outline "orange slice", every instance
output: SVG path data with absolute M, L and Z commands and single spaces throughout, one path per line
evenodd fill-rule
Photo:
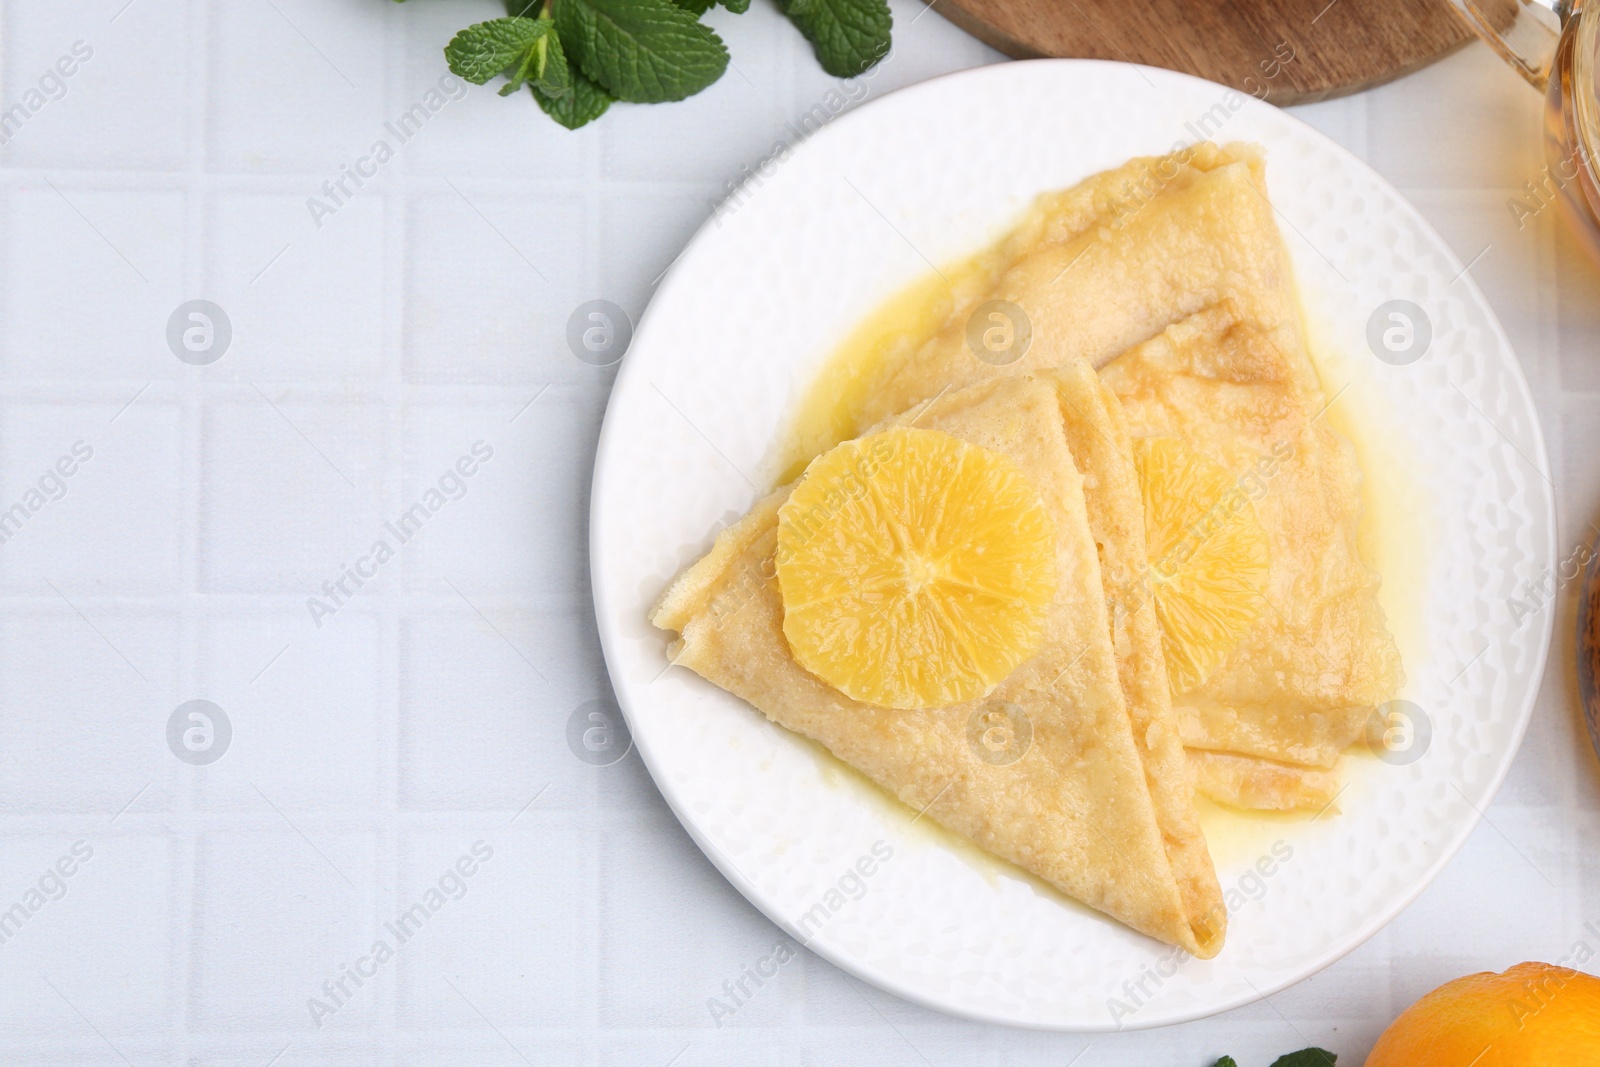
M 795 658 L 810 672 L 855 700 L 896 709 L 935 708 L 983 696 L 1038 650 L 1056 584 L 1054 531 L 1039 493 L 1009 458 L 940 432 L 902 427 L 843 443 L 813 461 L 780 511 L 776 563 L 784 610 L 783 629 Z

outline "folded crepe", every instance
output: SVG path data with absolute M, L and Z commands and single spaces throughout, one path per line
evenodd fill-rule
M 1126 436 L 1114 413 L 1115 400 L 1083 365 L 1067 365 L 1057 374 L 993 380 L 943 394 L 883 423 L 939 431 L 1008 456 L 1040 492 L 1055 529 L 1058 583 L 1040 650 L 983 698 L 932 710 L 891 710 L 854 701 L 806 671 L 793 659 L 782 630 L 783 608 L 774 565 L 778 509 L 793 487 L 777 490 L 719 536 L 712 550 L 667 589 L 651 620 L 681 635 L 668 649 L 672 659 L 749 702 L 776 723 L 817 741 L 907 805 L 1133 928 L 1207 959 L 1221 949 L 1227 913 L 1198 821 L 1152 613 L 1147 605 L 1109 610 L 1101 574 L 1101 552 L 1118 559 L 1143 555 L 1142 512 Z M 968 738 L 995 708 L 1028 724 L 1032 742 L 1013 762 L 993 762 Z
M 667 590 L 652 621 L 681 635 L 668 649 L 674 660 L 748 701 L 774 721 L 820 742 L 908 805 L 1136 929 L 1206 957 L 1220 949 L 1226 917 L 1211 860 L 1193 811 L 1192 791 L 1245 808 L 1329 810 L 1338 796 L 1338 754 L 1359 736 L 1367 713 L 1401 685 L 1399 656 L 1376 598 L 1377 582 L 1355 551 L 1360 479 L 1350 447 L 1319 421 L 1327 401 L 1305 347 L 1288 261 L 1267 196 L 1259 148 L 1202 144 L 1167 157 L 1140 159 L 1041 200 L 1014 234 L 957 276 L 940 328 L 887 341 L 882 369 L 842 408 L 855 428 L 913 423 L 1007 454 L 1040 490 L 1057 529 L 1059 581 L 1042 649 L 983 699 L 933 711 L 891 711 L 853 701 L 799 667 L 788 650 L 773 558 L 782 488 L 759 503 Z M 1125 577 L 1148 568 L 1142 505 L 1128 435 L 1173 438 L 1239 476 L 1271 547 L 1264 608 L 1255 624 L 1205 680 L 1172 698 L 1154 605 Z M 1022 359 L 1000 367 L 976 358 L 967 341 L 967 325 L 982 302 L 999 297 L 1022 309 L 1033 341 Z M 1010 765 L 985 761 L 969 742 L 971 724 L 999 706 L 1019 711 L 1032 730 L 1032 747 Z
M 1377 595 L 1380 582 L 1359 557 L 1356 535 L 1361 512 L 1360 473 L 1353 450 L 1322 418 L 1328 404 L 1300 340 L 1266 328 L 1231 300 L 1224 300 L 1171 327 L 1102 367 L 1101 378 L 1120 397 L 1133 437 L 1173 436 L 1234 474 L 1266 534 L 1270 550 L 1263 611 L 1220 666 L 1193 690 L 1174 695 L 1188 746 L 1320 769 L 1334 768 L 1342 751 L 1361 736 L 1374 707 L 1394 696 L 1404 679 L 1399 654 Z
M 1254 145 L 1202 143 L 1168 156 L 1140 158 L 1058 193 L 1042 196 L 1014 234 L 979 260 L 980 268 L 958 279 L 943 326 L 921 345 L 886 364 L 864 397 L 856 425 L 871 425 L 940 392 L 992 377 L 1030 373 L 1079 359 L 1097 366 L 1160 333 L 1166 327 L 1226 298 L 1262 329 L 1285 345 L 1300 346 L 1299 310 L 1266 187 L 1262 150 Z M 999 367 L 977 358 L 968 343 L 968 323 L 981 305 L 996 298 L 1020 307 L 1031 329 L 1032 343 L 1017 361 Z
M 1194 747 L 1267 762 L 1231 762 L 1225 775 L 1208 765 L 1198 784 L 1212 798 L 1249 808 L 1274 795 L 1272 806 L 1323 807 L 1329 775 L 1299 773 L 1298 767 L 1328 770 L 1358 737 L 1373 707 L 1396 694 L 1403 680 L 1398 651 L 1377 599 L 1378 582 L 1356 552 L 1360 474 L 1351 448 L 1319 419 L 1328 401 L 1307 351 L 1289 263 L 1266 191 L 1264 158 L 1259 146 L 1205 144 L 1164 157 L 1140 158 L 1040 200 L 1019 229 L 958 281 L 943 328 L 886 363 L 861 405 L 862 424 L 948 388 L 999 376 L 1030 374 L 1079 360 L 1094 364 L 1125 404 L 1135 437 L 1174 435 L 1266 494 L 1252 502 L 1269 538 L 1272 558 L 1264 616 L 1202 687 L 1178 695 L 1185 741 Z M 983 302 L 998 296 L 1023 310 L 1033 341 L 1020 360 L 1002 367 L 982 361 L 968 348 L 968 321 Z M 1264 458 L 1273 462 L 1270 478 L 1256 470 Z

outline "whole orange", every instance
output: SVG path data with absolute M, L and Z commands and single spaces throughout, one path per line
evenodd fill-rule
M 1365 1063 L 1370 1067 L 1600 1067 L 1600 978 L 1564 967 L 1528 961 L 1499 974 L 1484 972 L 1456 979 L 1427 994 L 1399 1016 L 1378 1041 Z

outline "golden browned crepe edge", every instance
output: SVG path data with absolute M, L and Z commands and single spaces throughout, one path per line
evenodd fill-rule
M 1197 941 L 1203 945 L 1224 938 L 1228 914 L 1210 852 L 1193 803 L 1194 788 L 1172 704 L 1159 627 L 1152 599 L 1143 595 L 1138 581 L 1147 563 L 1143 505 L 1130 445 L 1119 402 L 1088 365 L 1073 361 L 1048 375 L 1057 385 L 1069 447 L 1084 479 L 1084 493 L 1090 528 L 1101 553 L 1101 567 L 1121 685 L 1166 847 Z
M 756 502 L 743 517 L 717 534 L 710 550 L 682 572 L 666 587 L 649 613 L 649 621 L 659 629 L 681 632 L 692 618 L 704 609 L 715 584 L 735 561 L 776 522 L 778 509 L 789 494 L 792 484 L 775 490 Z
M 1341 778 L 1337 770 L 1301 767 L 1239 754 L 1190 749 L 1189 760 L 1194 772 L 1195 788 L 1198 793 L 1218 803 L 1246 810 L 1284 812 L 1336 812 L 1335 802 L 1342 791 Z

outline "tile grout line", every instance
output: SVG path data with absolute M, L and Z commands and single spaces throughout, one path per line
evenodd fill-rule
M 375 871 L 388 871 L 390 883 L 386 893 L 381 876 L 372 890 L 372 929 L 380 929 L 386 912 L 394 915 L 401 899 L 404 862 L 402 838 L 407 834 L 401 823 L 401 677 L 405 665 L 404 612 L 413 560 L 405 557 L 396 576 L 399 590 L 381 585 L 374 608 L 379 634 L 378 766 L 375 770 L 382 794 L 379 805 L 387 809 L 384 825 L 375 828 Z M 376 505 L 381 513 L 393 510 L 385 506 L 404 498 L 404 441 L 414 404 L 405 387 L 407 270 L 409 246 L 409 189 L 402 181 L 400 193 L 387 185 L 381 191 L 384 225 L 383 319 L 380 358 L 382 379 L 386 382 L 384 452 Z M 403 53 L 407 27 L 402 20 L 391 19 L 387 22 L 383 114 L 393 114 L 404 70 L 395 53 Z M 403 977 L 399 970 L 387 986 L 377 1008 L 386 1047 L 393 1048 L 400 1021 Z M 404 158 L 398 171 L 402 178 L 410 176 L 410 157 Z
M 185 292 L 178 299 L 187 300 L 209 281 L 206 240 L 210 198 L 205 177 L 208 160 L 208 134 L 212 103 L 210 71 L 214 68 L 212 21 L 204 0 L 190 0 L 186 13 L 190 59 L 198 69 L 190 83 L 183 186 L 186 225 L 184 271 Z M 194 600 L 203 594 L 203 518 L 206 397 L 189 379 L 177 378 L 185 454 L 183 463 L 185 572 L 182 577 L 185 603 L 180 609 L 179 685 L 197 691 L 202 631 Z M 184 791 L 185 830 L 179 850 L 183 866 L 173 874 L 183 889 L 176 896 L 187 919 L 175 933 L 168 951 L 174 956 L 169 980 L 181 995 L 175 999 L 180 1021 L 175 1028 L 184 1063 L 190 1059 L 194 1046 L 197 978 L 200 968 L 195 949 L 195 932 L 200 923 L 203 898 L 201 878 L 201 833 L 190 819 L 197 809 L 203 778 L 193 775 L 189 788 Z

